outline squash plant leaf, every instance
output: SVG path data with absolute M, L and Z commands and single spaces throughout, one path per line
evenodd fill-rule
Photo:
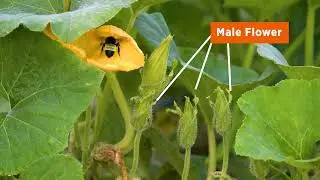
M 269 44 L 256 44 L 257 48 L 257 53 L 261 56 L 268 59 L 273 61 L 276 65 L 277 64 L 280 69 L 285 73 L 288 78 L 293 79 L 303 79 L 307 80 L 318 79 L 320 78 L 320 69 L 319 67 L 309 66 L 289 66 L 286 60 L 282 54 L 278 49 L 273 46 Z
M 19 28 L 7 36 L 0 39 L 0 60 L 1 96 L 4 115 L 0 117 L 0 174 L 10 175 L 18 173 L 33 162 L 48 155 L 62 151 L 67 145 L 67 141 L 68 133 L 74 122 L 80 114 L 88 105 L 99 88 L 103 73 L 90 66 L 71 52 L 64 48 L 57 42 L 51 40 L 43 34 L 29 31 L 24 28 Z M 8 111 L 8 103 L 10 103 L 10 108 Z
M 320 126 L 320 121 L 316 118 L 320 116 L 319 112 L 320 104 L 319 105 L 320 97 L 319 93 L 320 87 L 320 80 L 314 80 L 310 81 L 304 80 L 285 80 L 273 87 L 259 87 L 242 95 L 238 102 L 239 107 L 245 113 L 246 117 L 236 136 L 235 150 L 237 154 L 244 156 L 248 156 L 255 159 L 268 160 L 272 160 L 280 162 L 286 162 L 295 166 L 295 161 L 306 160 L 313 159 L 316 153 L 316 142 L 320 140 L 320 131 L 316 128 Z
M 6 36 L 8 34 L 21 24 L 33 31 L 43 31 L 49 22 L 50 23 L 54 32 L 58 37 L 60 39 L 67 41 L 72 41 L 74 40 L 88 30 L 94 27 L 100 26 L 117 14 L 122 8 L 127 7 L 134 1 L 132 0 L 82 0 L 72 1 L 70 11 L 66 12 L 63 12 L 63 1 L 54 1 L 50 0 L 46 1 L 41 0 L 23 1 L 17 1 L 5 0 L 0 2 L 0 37 Z
M 293 79 L 300 79 L 309 80 L 316 79 L 320 79 L 320 69 L 319 67 L 309 66 L 290 66 L 278 65 L 281 70 L 285 73 L 288 78 Z
M 52 179 L 67 180 L 83 180 L 83 176 L 82 167 L 81 163 L 74 159 L 73 157 L 65 155 L 53 155 L 55 156 L 50 156 L 46 158 L 39 160 L 35 162 L 21 174 L 21 180 L 32 180 L 37 179 L 48 180 Z
M 286 65 L 288 65 L 287 61 L 280 51 L 276 48 L 273 46 L 269 44 L 255 44 L 257 47 L 257 51 L 259 55 L 265 58 L 269 59 L 273 61 L 277 64 Z

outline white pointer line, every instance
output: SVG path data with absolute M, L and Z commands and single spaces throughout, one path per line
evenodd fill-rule
M 231 76 L 231 69 L 230 54 L 230 46 L 228 42 L 227 45 L 227 51 L 228 65 L 228 70 L 229 84 L 229 91 L 231 92 L 232 91 Z
M 195 57 L 201 50 L 210 39 L 211 36 L 209 36 L 199 48 L 189 60 L 177 74 L 166 87 L 161 93 L 156 100 L 157 102 L 164 94 L 176 80 L 187 67 Z
M 212 43 L 210 43 L 205 57 L 202 67 L 200 72 L 195 86 L 194 88 L 196 91 L 198 87 L 203 73 L 207 60 L 210 53 L 211 47 L 212 47 Z

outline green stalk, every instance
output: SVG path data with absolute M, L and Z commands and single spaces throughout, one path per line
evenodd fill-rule
M 255 46 L 254 44 L 250 44 L 248 47 L 245 57 L 245 58 L 242 65 L 244 66 L 242 67 L 249 68 L 250 68 L 252 64 L 254 55 L 255 53 Z
M 313 66 L 314 56 L 314 37 L 315 19 L 315 14 L 316 10 L 311 4 L 311 0 L 308 0 L 308 9 L 306 23 L 306 31 L 305 50 L 305 66 Z
M 209 154 L 208 161 L 208 178 L 213 173 L 216 171 L 216 142 L 214 128 L 212 124 L 213 123 L 207 123 L 208 141 Z
M 305 29 L 291 44 L 286 50 L 284 53 L 285 58 L 289 61 L 296 51 L 300 45 L 304 42 L 305 38 Z
M 291 43 L 289 47 L 288 47 L 284 53 L 285 58 L 286 58 L 289 62 L 291 58 L 299 47 L 302 45 L 305 40 L 306 34 L 306 29 L 304 29 L 294 41 L 293 39 L 293 43 Z M 315 29 L 315 35 L 319 34 L 320 32 L 320 26 L 317 26 Z
M 94 121 L 94 132 L 93 143 L 97 142 L 98 139 L 101 132 L 101 128 L 103 124 L 103 121 L 106 116 L 106 113 L 109 103 L 110 100 L 111 102 L 112 94 L 113 96 L 112 91 L 110 83 L 110 81 L 107 81 L 101 93 L 98 95 L 96 104 L 97 104 L 95 120 Z
M 84 166 L 84 169 L 86 169 L 86 167 L 88 159 L 90 147 L 89 140 L 89 134 L 91 123 L 91 116 L 92 108 L 91 104 L 90 104 L 86 111 L 85 116 L 85 127 L 84 132 L 83 147 L 82 158 L 82 162 Z
M 130 172 L 130 177 L 134 178 L 136 176 L 136 172 L 138 168 L 139 160 L 139 154 L 140 142 L 142 134 L 141 130 L 140 132 L 137 132 L 135 136 L 134 143 L 133 158 L 133 162 Z
M 124 119 L 125 127 L 125 134 L 121 141 L 116 144 L 116 148 L 120 149 L 123 154 L 127 153 L 132 150 L 134 138 L 135 138 L 135 131 L 132 125 L 131 124 L 131 113 L 130 108 L 118 81 L 115 73 L 109 72 L 106 73 L 107 77 L 107 81 L 109 81 L 114 97 L 120 109 L 122 115 Z
M 70 11 L 71 4 L 71 0 L 63 0 L 64 13 L 65 12 Z
M 230 140 L 229 136 L 230 138 L 229 132 L 227 133 L 223 136 L 223 157 L 222 172 L 222 177 L 228 176 L 227 175 L 228 166 L 229 156 L 229 144 Z
M 182 174 L 182 180 L 187 180 L 188 178 L 190 166 L 191 152 L 191 147 L 187 147 L 189 148 L 185 148 L 185 153 L 184 166 Z

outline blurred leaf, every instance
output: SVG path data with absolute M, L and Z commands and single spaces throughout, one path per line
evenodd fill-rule
M 107 143 L 113 144 L 119 142 L 123 136 L 125 132 L 124 121 L 119 108 L 117 104 L 114 99 L 113 95 L 111 92 L 111 96 L 105 98 L 109 100 L 108 101 L 104 111 L 105 113 L 103 123 L 101 126 L 101 132 L 99 138 L 99 140 L 109 142 Z M 129 103 L 131 97 L 133 97 L 137 95 L 138 87 L 140 83 L 141 79 L 139 72 L 137 70 L 135 71 L 125 72 L 121 72 L 117 73 L 117 77 L 121 87 L 124 91 L 124 95 Z
M 140 11 L 145 8 L 148 7 L 159 4 L 164 3 L 172 0 L 141 0 L 137 1 L 137 2 L 133 4 L 133 8 L 138 11 Z
M 162 4 L 158 7 L 154 9 L 161 12 L 165 19 L 175 40 L 177 45 L 181 45 L 191 47 L 196 47 L 200 40 L 207 38 L 210 34 L 210 29 L 209 24 L 212 20 L 212 14 L 210 9 L 203 5 L 200 1 L 188 0 L 175 0 Z
M 240 180 L 258 180 L 250 173 L 249 168 L 249 162 L 248 158 L 241 157 L 239 156 L 235 156 L 231 155 L 230 157 L 228 169 L 228 174 L 229 174 L 233 177 L 235 177 Z
M 7 94 L 11 106 L 10 111 L 0 118 L 1 127 L 0 128 L 0 158 L 2 163 L 0 163 L 0 174 L 16 174 L 35 161 L 46 156 L 62 151 L 67 145 L 68 134 L 74 122 L 80 114 L 88 105 L 99 88 L 103 73 L 94 68 L 90 67 L 69 51 L 62 47 L 59 43 L 52 41 L 42 33 L 29 32 L 25 29 L 19 28 L 9 35 L 0 39 L 0 63 L 2 66 L 1 77 L 2 93 Z
M 144 132 L 143 136 L 146 136 L 149 140 L 150 138 L 151 143 L 157 150 L 163 154 L 171 165 L 175 168 L 177 172 L 181 175 L 183 170 L 183 166 L 184 160 L 183 156 L 179 151 L 179 147 L 168 140 L 168 139 L 161 135 L 161 134 L 157 129 L 153 128 L 149 128 Z M 200 167 L 194 166 L 192 165 L 190 168 L 189 178 L 192 179 L 198 179 L 198 178 L 201 174 L 200 175 L 201 169 L 198 168 Z
M 273 61 L 277 64 L 284 65 L 288 65 L 287 61 L 280 51 L 276 48 L 273 46 L 269 44 L 255 44 L 257 47 L 257 51 L 259 55 L 263 57 Z
M 320 1 L 318 0 L 309 0 L 310 4 L 313 8 L 319 8 L 320 6 Z
M 219 83 L 228 84 L 228 78 L 227 63 L 226 59 L 219 58 L 212 53 L 210 53 L 203 73 L 210 77 L 216 79 Z M 238 84 L 242 84 L 249 83 L 258 79 L 259 79 L 259 75 L 257 73 L 252 70 L 236 66 L 232 66 L 232 75 L 231 73 L 232 79 L 232 84 L 236 85 Z M 188 68 L 189 69 L 195 70 L 200 72 L 205 56 L 206 52 L 200 51 L 199 53 L 191 63 Z M 180 47 L 179 50 L 181 57 L 183 63 L 187 62 L 190 57 L 196 52 L 196 49 L 184 47 Z M 197 73 L 196 78 L 198 75 Z
M 258 20 L 264 20 L 272 17 L 275 13 L 279 13 L 284 9 L 300 1 L 298 0 L 289 0 L 285 1 L 279 0 L 224 0 L 225 4 L 223 4 L 227 7 L 241 7 L 248 8 L 255 11 L 258 18 Z
M 82 167 L 81 163 L 76 160 L 70 156 L 62 155 L 54 155 L 56 156 L 51 156 L 44 159 L 39 160 L 35 162 L 21 174 L 21 180 L 36 180 L 34 179 L 49 180 L 55 179 L 64 180 L 83 180 L 83 176 Z
M 158 47 L 161 42 L 167 37 L 171 34 L 167 25 L 164 18 L 161 13 L 151 13 L 153 14 L 142 13 L 142 14 L 138 16 L 137 20 L 135 25 L 138 31 L 139 35 L 140 35 L 144 38 L 148 51 L 151 52 Z M 177 48 L 174 42 L 172 40 L 169 55 L 169 63 L 174 59 L 178 59 L 179 57 L 178 51 L 176 50 Z
M 33 31 L 43 31 L 49 22 L 50 23 L 54 33 L 61 39 L 68 41 L 72 41 L 90 29 L 100 26 L 117 14 L 122 8 L 127 7 L 134 1 L 132 0 L 82 0 L 72 1 L 70 12 L 63 12 L 63 1 L 50 1 L 36 0 L 19 2 L 15 1 L 5 0 L 0 3 L 0 28 L 0 37 L 6 36 L 8 34 L 21 24 L 25 25 L 28 28 Z
M 288 78 L 293 79 L 300 79 L 309 80 L 316 79 L 320 79 L 320 69 L 319 67 L 307 66 L 287 66 L 279 65 L 279 68 L 285 73 Z
M 238 101 L 239 108 L 245 113 L 246 117 L 237 133 L 235 148 L 236 153 L 243 156 L 248 156 L 255 159 L 268 160 L 272 160 L 282 162 L 286 162 L 294 166 L 295 161 L 312 159 L 315 151 L 315 144 L 320 138 L 320 133 L 316 127 L 320 127 L 320 122 L 314 117 L 319 117 L 319 100 L 320 80 L 314 80 L 310 81 L 302 80 L 284 80 L 274 87 L 259 87 L 252 91 L 245 93 Z M 304 164 L 308 164 L 306 161 Z

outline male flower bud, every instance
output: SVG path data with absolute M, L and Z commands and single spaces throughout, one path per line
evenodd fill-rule
M 193 106 L 189 98 L 190 97 L 186 97 L 183 113 L 176 103 L 174 104 L 175 108 L 175 110 L 169 110 L 172 112 L 180 116 L 177 135 L 178 139 L 179 145 L 186 149 L 191 148 L 194 144 L 196 140 L 197 134 L 197 109 L 198 99 L 196 96 L 193 101 L 194 105 Z
M 146 60 L 145 66 L 143 70 L 142 77 L 142 81 L 140 87 L 141 88 L 145 90 L 145 89 L 154 88 L 158 89 L 162 87 L 165 82 L 166 79 L 167 63 L 168 58 L 170 49 L 170 45 L 172 41 L 172 36 L 170 35 L 164 40 L 163 40 L 157 49 L 153 51 L 153 52 L 149 58 L 147 62 Z
M 232 97 L 230 93 L 228 91 L 228 98 L 226 95 L 225 91 L 223 90 L 219 87 L 217 87 L 214 92 L 215 96 L 211 97 L 209 97 L 209 101 L 211 106 L 213 109 L 214 113 L 212 121 L 215 127 L 217 132 L 221 135 L 225 135 L 226 132 L 231 129 L 231 117 L 230 104 Z M 212 98 L 215 97 L 215 100 Z
M 151 55 L 144 67 L 142 74 L 142 81 L 139 87 L 139 95 L 133 98 L 133 110 L 132 115 L 133 113 L 132 125 L 135 127 L 136 131 L 142 131 L 149 127 L 151 123 L 152 119 L 152 105 L 154 104 L 154 100 L 158 94 L 159 90 L 160 92 L 166 84 L 168 79 L 166 74 L 167 68 L 167 61 L 169 54 L 170 45 L 172 40 L 172 36 L 168 36 L 159 46 Z

